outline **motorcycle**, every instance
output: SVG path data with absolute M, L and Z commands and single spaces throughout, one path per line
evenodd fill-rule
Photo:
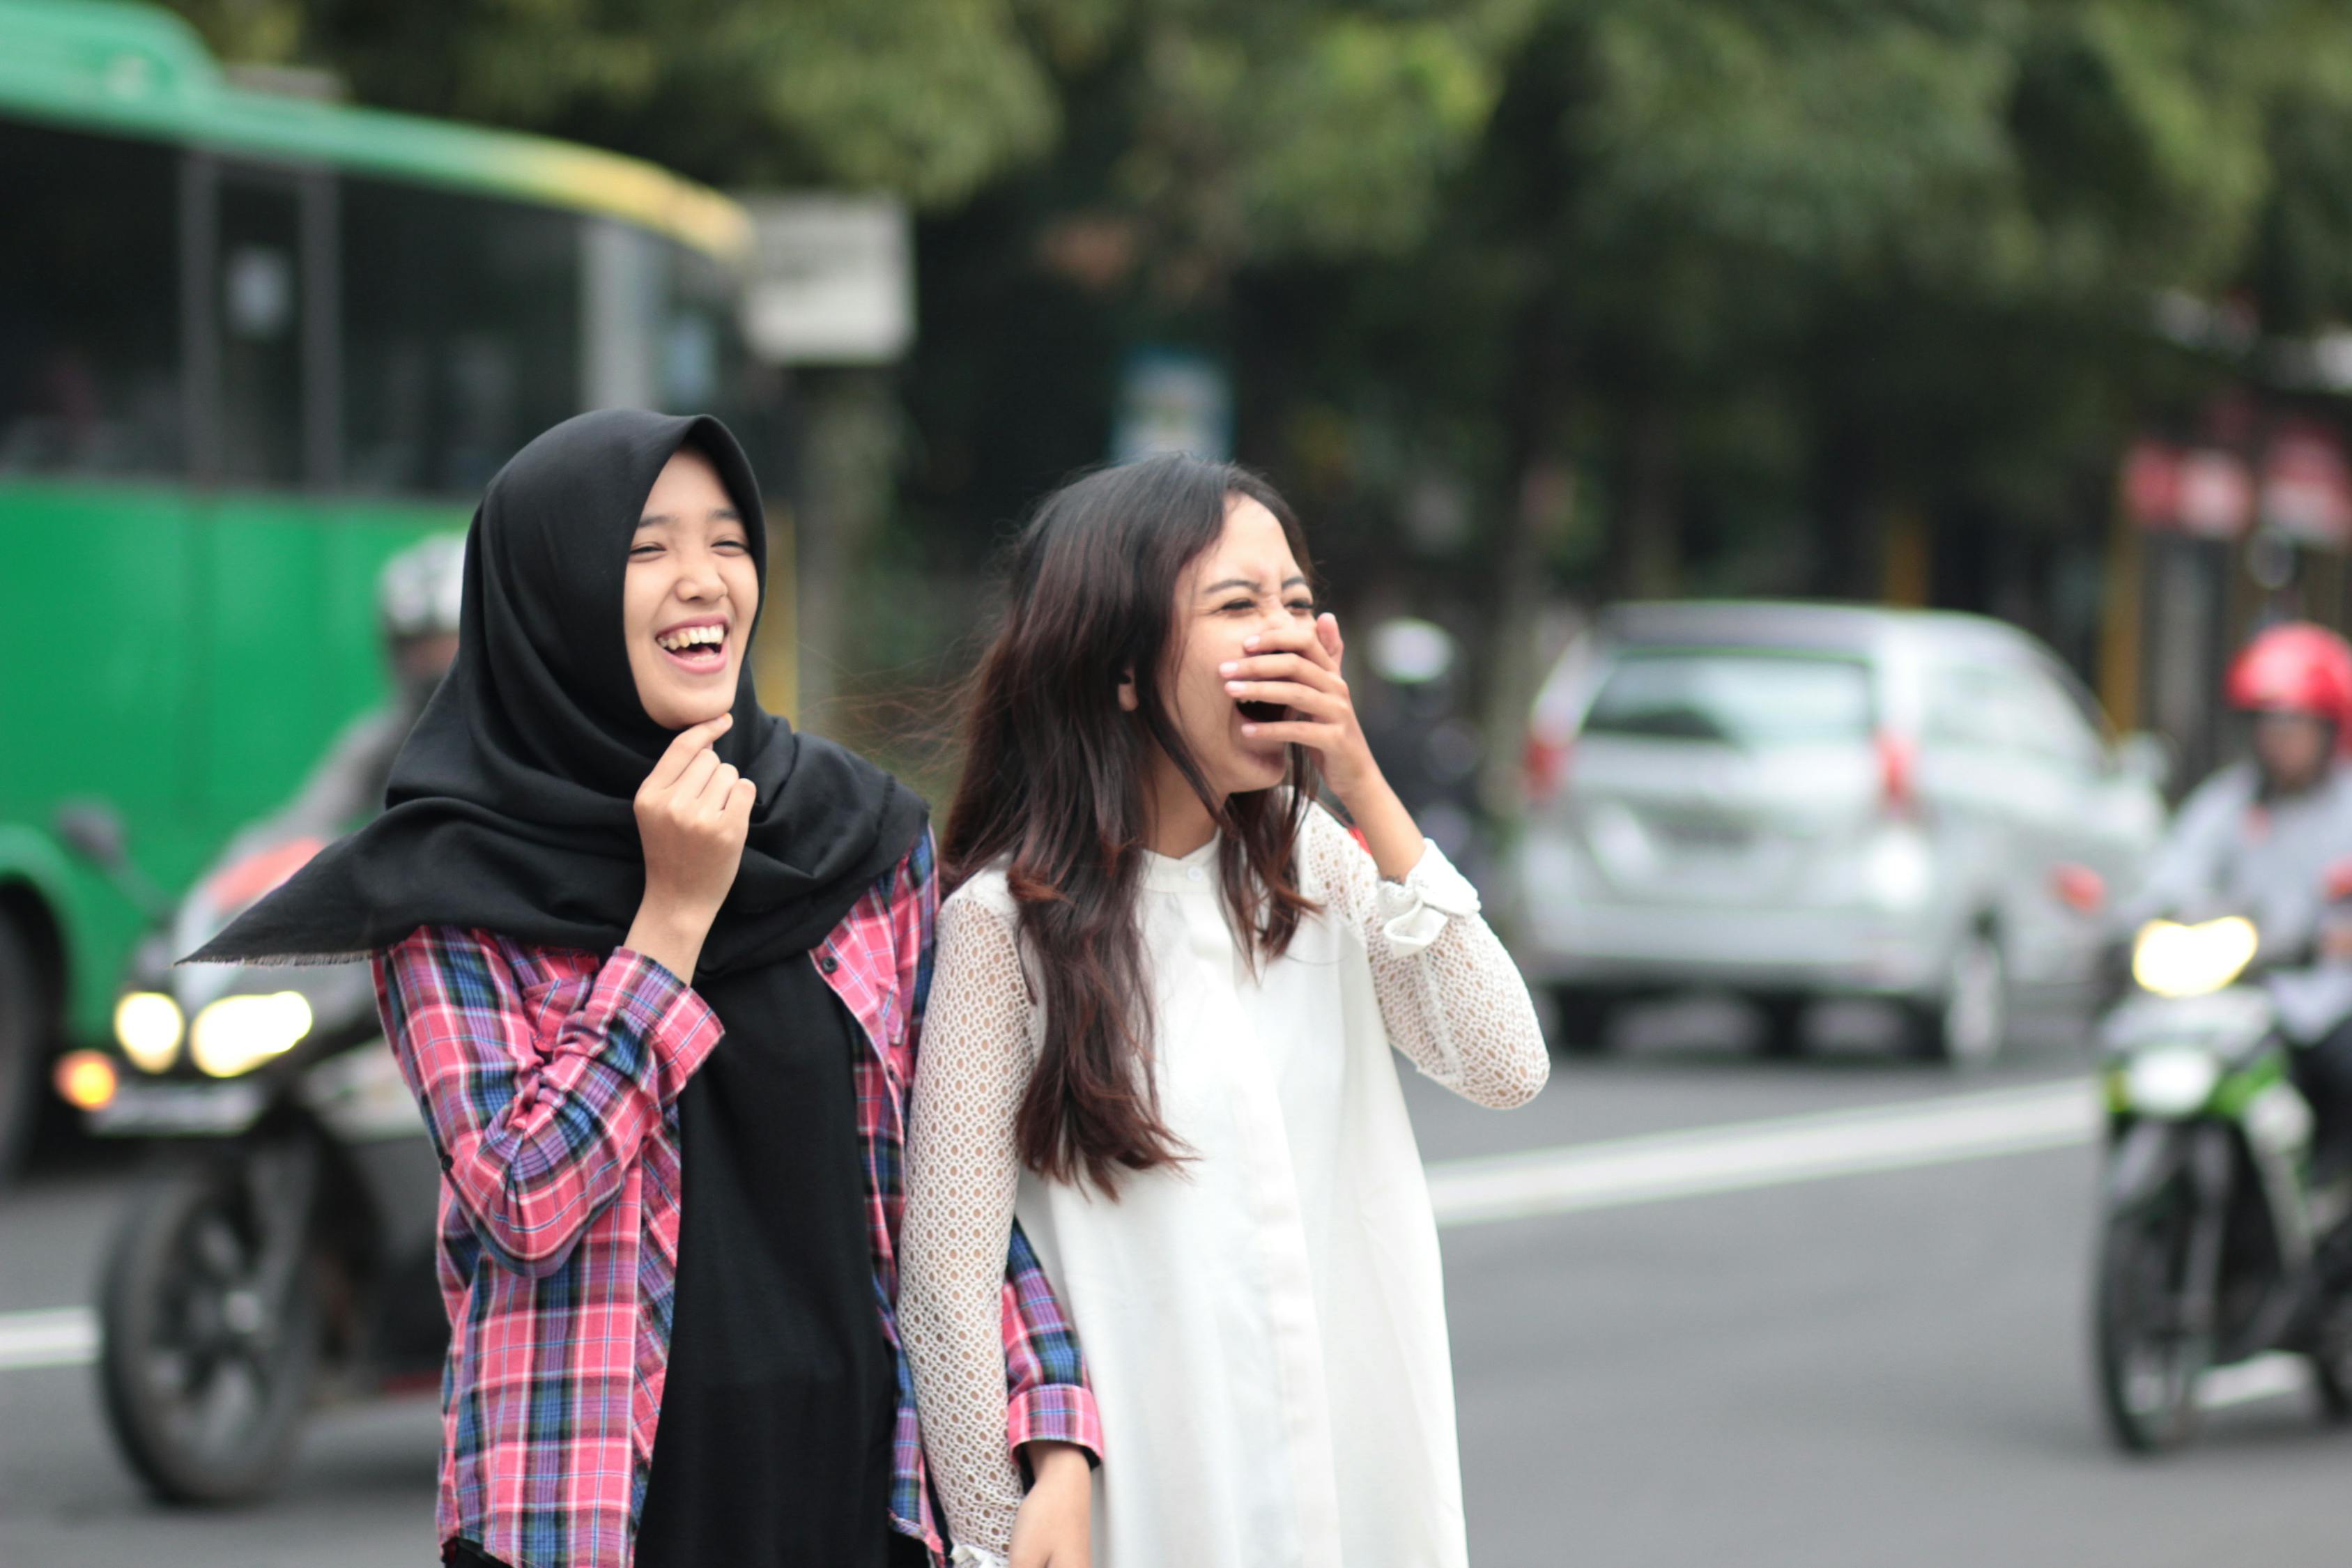
M 2352 1293 L 2343 1254 L 2352 1237 L 2352 1168 L 2327 1172 L 2314 1167 L 2315 1108 L 2297 1083 L 2295 1050 L 2283 1024 L 2283 1005 L 2299 974 L 2256 965 L 2262 938 L 2251 920 L 2226 915 L 2199 921 L 2152 921 L 2139 930 L 2130 951 L 2132 988 L 2102 1020 L 2102 1084 L 2108 1120 L 2095 1292 L 2095 1341 L 2100 1405 L 2112 1438 L 2126 1450 L 2144 1454 L 2179 1447 L 2194 1433 L 2200 1384 L 2206 1373 L 2277 1352 L 2305 1357 L 2325 1415 L 2339 1422 L 2352 1417 Z
M 142 946 L 114 1014 L 115 1052 L 76 1051 L 58 1063 L 57 1085 L 96 1136 L 149 1142 L 161 1158 L 121 1221 L 108 1257 L 99 1308 L 103 1406 L 115 1442 L 149 1489 L 164 1501 L 216 1503 L 255 1499 L 281 1477 L 309 1415 L 321 1405 L 436 1384 L 447 1335 L 434 1268 L 440 1168 L 421 1118 L 383 1037 L 366 963 L 279 967 L 172 966 L 324 847 L 308 837 L 252 847 L 199 883 Z M 59 833 L 87 858 L 129 880 L 119 832 L 86 808 Z

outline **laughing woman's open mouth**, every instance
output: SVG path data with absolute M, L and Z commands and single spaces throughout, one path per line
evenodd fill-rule
M 677 625 L 656 635 L 656 643 L 671 660 L 689 672 L 708 675 L 726 668 L 729 629 L 723 618 Z

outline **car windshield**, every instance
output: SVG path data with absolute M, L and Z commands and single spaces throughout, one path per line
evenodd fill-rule
M 1874 726 L 1868 667 L 1861 658 L 1804 652 L 1738 649 L 1636 649 L 1622 653 L 1600 689 L 1581 726 L 1584 733 L 1711 741 L 1751 749 L 1867 739 Z

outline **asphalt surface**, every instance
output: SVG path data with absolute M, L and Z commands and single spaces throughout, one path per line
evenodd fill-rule
M 2092 1405 L 2083 1335 L 2095 1157 L 2066 1110 L 2082 1069 L 2062 1030 L 2023 1040 L 2001 1066 L 1966 1079 L 1887 1058 L 1864 1016 L 1832 1017 L 1811 1058 L 1765 1064 L 1747 1053 L 1737 1011 L 1696 1005 L 1636 1017 L 1610 1058 L 1563 1061 L 1541 1100 L 1509 1116 L 1481 1112 L 1414 1082 L 1415 1122 L 1443 1193 L 1465 1160 L 1530 1166 L 1514 1218 L 1448 1224 L 1444 1238 L 1473 1561 L 1481 1568 L 1911 1565 L 2340 1565 L 2352 1561 L 2352 1434 L 2321 1427 L 2306 1393 L 2242 1388 L 2188 1453 L 2155 1463 L 2126 1461 L 2105 1447 Z M 419 1568 L 432 1561 L 433 1407 L 416 1399 L 331 1412 L 317 1422 L 278 1499 L 257 1509 L 186 1513 L 150 1506 L 108 1446 L 87 1365 L 0 1366 L 0 1565 L 9 1568 L 249 1565 Z M 130 1182 L 118 1165 L 68 1150 L 0 1202 L 0 1351 L 40 1321 L 22 1314 L 89 1302 L 107 1226 Z M 1871 1128 L 1923 1137 L 1946 1113 L 1963 1135 L 1905 1159 L 1869 1153 Z M 1715 1159 L 1763 1123 L 1770 1144 L 1826 1152 L 1826 1159 Z M 1545 1184 L 1557 1163 L 1641 1179 Z M 1653 1135 L 1713 1127 L 1726 1135 L 1660 1141 Z M 1706 1191 L 1675 1186 L 1691 1170 L 1707 1171 Z M 1892 1123 L 1868 1108 L 1906 1107 Z

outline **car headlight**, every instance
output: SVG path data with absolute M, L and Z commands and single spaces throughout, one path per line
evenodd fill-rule
M 190 1055 L 195 1065 L 206 1074 L 222 1079 L 239 1076 L 289 1049 L 310 1033 L 314 1019 L 309 1001 L 298 992 L 286 991 L 266 994 L 240 994 L 219 998 L 198 1013 L 190 1032 Z
M 2126 1072 L 2126 1091 L 2131 1110 L 2157 1117 L 2190 1116 L 2204 1108 L 2221 1075 L 2221 1066 L 2210 1053 L 2186 1046 L 2152 1049 L 2132 1059 Z
M 114 1035 L 127 1058 L 144 1072 L 159 1074 L 168 1070 L 177 1058 L 185 1030 L 184 1016 L 176 1001 L 168 994 L 153 992 L 131 992 L 121 997 L 113 1017 Z
M 2178 998 L 2201 995 L 2222 989 L 2237 979 L 2253 957 L 2259 945 L 2258 931 L 2250 921 L 2233 916 L 2192 925 L 2156 920 L 2143 927 L 2135 942 L 2132 959 L 2132 976 L 2141 987 L 2158 995 Z

